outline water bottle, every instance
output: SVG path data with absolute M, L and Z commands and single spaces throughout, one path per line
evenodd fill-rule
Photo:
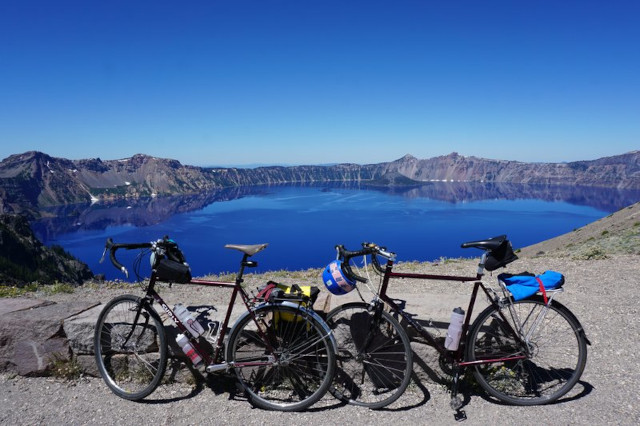
M 462 308 L 458 307 L 453 310 L 451 316 L 451 320 L 447 332 L 445 340 L 445 348 L 449 350 L 454 351 L 458 349 L 461 335 L 465 312 Z
M 177 334 L 176 341 L 179 345 L 183 351 L 191 361 L 196 368 L 202 364 L 202 357 L 198 354 L 189 341 L 189 339 L 183 334 Z
M 182 304 L 178 304 L 174 306 L 174 313 L 195 339 L 203 333 L 204 333 L 204 329 L 202 326 L 191 314 Z

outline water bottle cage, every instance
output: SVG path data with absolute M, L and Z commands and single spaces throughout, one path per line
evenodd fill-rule
M 207 329 L 204 333 L 203 336 L 210 344 L 215 345 L 217 342 L 217 340 L 220 328 L 220 323 L 217 321 L 209 321 L 207 325 Z

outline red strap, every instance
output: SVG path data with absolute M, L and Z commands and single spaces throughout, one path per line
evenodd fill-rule
M 259 290 L 256 296 L 257 299 L 261 300 L 268 301 L 271 294 L 274 289 L 277 288 L 277 283 L 276 283 L 272 281 L 268 281 L 268 283 L 260 289 Z
M 543 297 L 545 305 L 548 303 L 548 300 L 546 292 L 544 285 L 542 281 L 539 277 L 535 277 L 539 284 L 540 291 L 542 292 Z

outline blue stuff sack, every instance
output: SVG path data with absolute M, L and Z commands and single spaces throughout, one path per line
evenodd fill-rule
M 544 273 L 536 276 L 529 273 L 515 274 L 517 275 L 507 274 L 500 274 L 497 278 L 506 285 L 507 289 L 512 295 L 515 301 L 525 299 L 541 291 L 540 280 L 545 290 L 555 289 L 561 287 L 564 283 L 564 276 L 558 272 L 552 271 L 545 271 Z

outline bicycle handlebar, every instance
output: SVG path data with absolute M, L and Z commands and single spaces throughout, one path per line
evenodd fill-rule
M 105 243 L 105 247 L 100 263 L 104 260 L 105 255 L 108 250 L 111 263 L 119 270 L 124 273 L 128 279 L 128 272 L 127 268 L 120 263 L 115 256 L 115 252 L 119 249 L 123 248 L 127 250 L 145 248 L 149 248 L 154 245 L 151 243 L 114 243 L 112 238 L 108 238 Z
M 385 247 L 381 247 L 374 243 L 362 242 L 363 250 L 352 251 L 346 250 L 343 245 L 337 245 L 336 248 L 338 252 L 338 259 L 342 261 L 343 272 L 350 278 L 355 281 L 366 283 L 367 279 L 354 273 L 349 263 L 350 259 L 354 257 L 365 256 L 370 255 L 375 270 L 380 274 L 384 274 L 385 270 L 381 265 L 377 257 L 379 255 L 393 261 L 396 257 L 395 253 L 387 251 Z

